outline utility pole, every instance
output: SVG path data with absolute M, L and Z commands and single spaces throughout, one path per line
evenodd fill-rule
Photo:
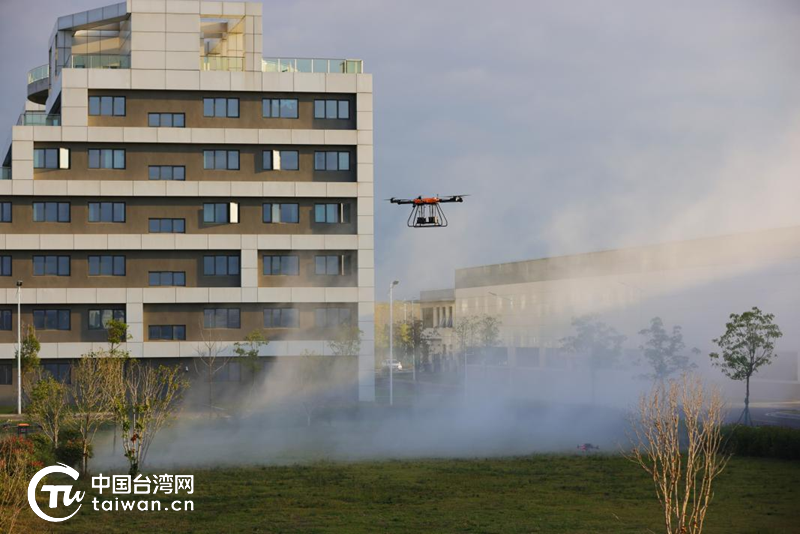
M 393 349 L 393 288 L 400 283 L 396 280 L 391 283 L 389 290 L 389 351 L 390 355 L 389 362 L 390 362 L 389 369 L 389 396 L 390 406 L 393 406 L 393 366 L 394 362 Z
M 17 280 L 16 284 L 17 288 L 17 321 L 18 325 L 17 332 L 17 352 L 18 374 L 17 378 L 18 394 L 18 415 L 22 415 L 22 404 L 21 400 L 22 396 L 22 373 L 21 358 L 22 356 L 21 351 L 22 347 L 21 332 L 21 288 L 23 284 L 22 280 Z

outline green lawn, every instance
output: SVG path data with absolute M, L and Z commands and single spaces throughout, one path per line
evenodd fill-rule
M 54 527 L 24 518 L 31 531 L 120 533 L 141 532 L 204 532 L 424 533 L 471 532 L 507 534 L 520 532 L 585 533 L 661 532 L 659 508 L 650 483 L 638 467 L 617 456 L 561 456 L 539 455 L 517 458 L 399 461 L 320 464 L 195 471 L 194 512 L 95 512 L 91 510 L 92 489 L 88 490 L 83 509 L 69 522 Z M 707 533 L 783 533 L 800 532 L 800 462 L 735 457 L 718 481 L 716 495 L 707 519 Z

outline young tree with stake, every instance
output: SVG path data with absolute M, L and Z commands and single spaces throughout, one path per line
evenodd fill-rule
M 774 357 L 774 341 L 783 336 L 779 327 L 774 322 L 774 314 L 763 313 L 757 306 L 752 309 L 741 314 L 731 314 L 724 334 L 712 341 L 722 350 L 710 354 L 713 364 L 720 369 L 725 375 L 734 380 L 742 380 L 746 381 L 745 405 L 742 417 L 745 425 L 752 425 L 749 408 L 750 394 L 750 380 L 760 367 L 770 364 Z

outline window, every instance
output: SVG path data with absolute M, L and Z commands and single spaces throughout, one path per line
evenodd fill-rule
M 12 202 L 2 202 L 0 205 L 0 222 L 7 223 L 12 222 Z
M 239 98 L 221 98 L 204 98 L 203 101 L 204 117 L 216 117 L 239 118 Z
M 57 381 L 67 384 L 71 384 L 71 364 L 66 362 L 58 362 L 54 363 L 43 363 L 42 366 L 43 370 L 51 375 Z
M 265 118 L 298 118 L 298 99 L 262 99 L 262 116 Z
M 239 170 L 239 150 L 204 150 L 204 169 L 209 170 Z
M 185 181 L 185 166 L 149 166 L 149 180 L 164 180 Z
M 13 366 L 10 364 L 0 364 L 0 385 L 12 385 L 13 370 Z
M 212 382 L 241 382 L 241 364 L 237 361 L 228 361 L 218 367 L 212 375 Z
M 103 222 L 124 223 L 126 219 L 126 204 L 122 202 L 89 202 L 89 222 Z
M 70 256 L 43 255 L 41 256 L 33 256 L 33 276 L 70 276 Z
M 345 171 L 350 170 L 350 152 L 346 151 L 317 151 L 315 154 L 315 170 L 322 171 Z
M 346 275 L 350 274 L 350 257 L 345 255 L 319 255 L 315 257 L 315 273 L 318 275 Z
M 350 205 L 341 203 L 332 203 L 330 204 L 315 204 L 314 217 L 314 223 L 350 223 Z
M 314 105 L 314 119 L 350 119 L 349 100 L 315 100 Z
M 235 224 L 239 222 L 238 209 L 238 203 L 232 202 L 228 203 L 204 203 L 203 208 L 203 223 L 214 223 L 218 224 L 225 223 L 230 223 Z
M 292 150 L 267 150 L 262 152 L 262 166 L 264 170 L 284 170 L 295 171 L 299 170 L 299 155 L 298 151 Z
M 0 330 L 8 331 L 12 330 L 12 310 L 0 310 Z
M 299 328 L 299 317 L 298 310 L 294 308 L 268 308 L 263 310 L 263 326 L 266 328 Z
M 298 256 L 294 255 L 265 255 L 263 258 L 263 275 L 279 275 L 294 276 L 299 274 L 299 263 Z
M 149 340 L 186 340 L 186 329 L 185 325 L 150 325 L 148 328 L 148 336 Z
M 8 255 L 0 256 L 0 276 L 12 276 L 12 256 Z
M 236 329 L 240 328 L 240 310 L 237 308 L 214 308 L 210 309 L 204 309 L 204 328 L 227 328 Z
M 125 322 L 125 309 L 90 309 L 88 312 L 88 330 L 103 330 L 107 328 L 109 323 L 112 319 L 118 321 Z
M 125 276 L 126 272 L 126 257 L 123 255 L 90 255 L 88 258 L 89 272 L 89 276 Z
M 181 113 L 148 113 L 148 127 L 170 127 L 181 128 L 185 127 L 185 114 Z
M 70 310 L 66 309 L 35 309 L 33 312 L 34 327 L 38 330 L 70 330 Z
M 315 311 L 315 325 L 319 328 L 328 328 L 351 324 L 351 310 L 348 308 L 317 308 Z
M 186 276 L 185 271 L 149 271 L 149 286 L 186 286 Z
M 39 149 L 34 149 L 34 169 L 70 169 L 70 150 L 65 148 L 41 148 Z
M 239 255 L 204 255 L 203 274 L 207 276 L 231 276 L 240 274 Z
M 33 202 L 33 222 L 70 222 L 70 203 L 66 202 Z
M 89 96 L 89 116 L 126 116 L 126 97 L 122 96 L 118 96 L 114 97 L 110 96 Z
M 89 169 L 126 169 L 126 153 L 124 149 L 88 149 Z
M 151 218 L 149 221 L 149 233 L 185 233 L 185 219 L 179 218 L 171 219 L 173 218 Z
M 265 203 L 262 207 L 262 218 L 264 223 L 299 223 L 299 204 L 283 203 Z

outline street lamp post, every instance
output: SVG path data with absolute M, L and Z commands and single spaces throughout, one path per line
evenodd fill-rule
M 389 336 L 389 359 L 390 363 L 389 368 L 389 398 L 390 406 L 393 405 L 393 365 L 394 361 L 393 352 L 393 288 L 400 283 L 396 280 L 391 283 L 389 290 L 389 325 L 390 329 Z
M 17 321 L 18 325 L 17 332 L 17 352 L 18 374 L 17 378 L 18 392 L 18 415 L 22 415 L 22 404 L 21 400 L 22 394 L 22 373 L 21 358 L 22 356 L 21 351 L 22 347 L 21 334 L 21 288 L 23 284 L 22 280 L 17 280 L 16 284 L 17 288 Z

